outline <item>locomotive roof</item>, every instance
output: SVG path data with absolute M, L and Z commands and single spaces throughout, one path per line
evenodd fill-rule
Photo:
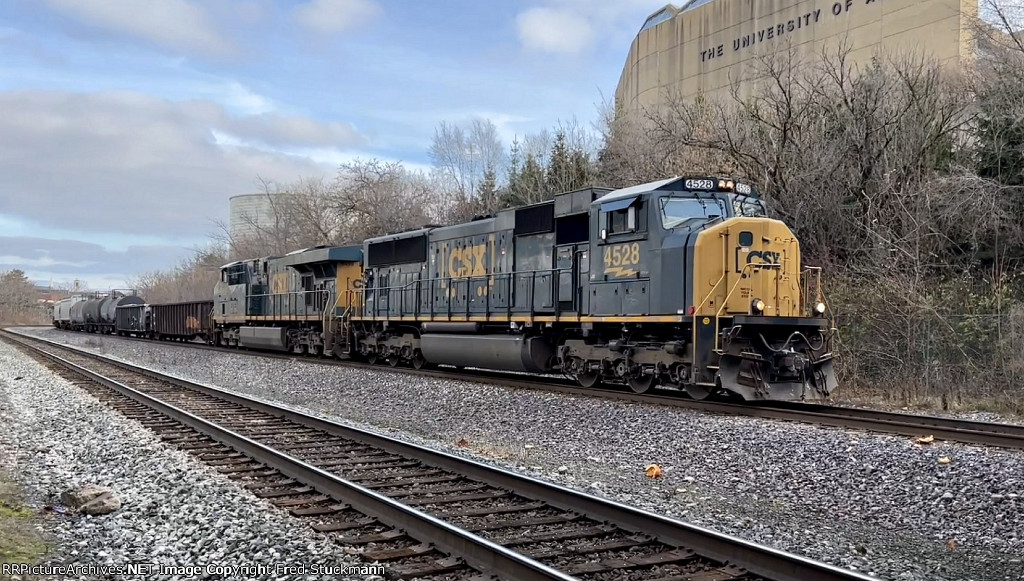
M 277 259 L 277 263 L 288 266 L 327 262 L 362 262 L 362 246 L 353 246 L 335 247 L 319 246 L 289 253 L 284 257 Z
M 641 194 L 657 190 L 664 190 L 673 191 L 687 189 L 678 183 L 688 180 L 693 180 L 695 176 L 676 176 L 670 178 L 659 180 L 615 190 L 595 200 L 593 204 L 602 204 L 614 201 L 633 198 Z M 712 180 L 712 186 L 716 181 L 719 185 L 717 189 L 713 187 L 706 190 L 701 189 L 697 191 L 727 193 L 734 193 L 732 184 L 741 182 L 732 178 L 727 178 L 729 184 L 728 189 L 723 190 L 721 184 L 722 178 L 707 176 L 697 176 L 698 180 Z M 748 195 L 758 197 L 756 192 L 751 187 L 751 191 Z
M 646 183 L 632 186 L 612 191 L 594 201 L 595 205 L 612 201 L 634 197 L 640 194 L 658 189 L 683 179 L 677 176 L 674 177 Z

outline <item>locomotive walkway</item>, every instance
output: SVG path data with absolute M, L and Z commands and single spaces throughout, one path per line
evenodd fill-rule
M 363 560 L 384 563 L 391 578 L 416 578 L 440 575 L 453 579 L 479 579 L 482 574 L 510 580 L 571 579 L 690 581 L 731 581 L 864 580 L 868 577 L 456 456 L 334 423 L 284 408 L 44 340 L 3 333 L 4 337 L 108 404 L 160 434 L 165 441 L 191 453 L 249 489 L 342 543 L 360 547 Z

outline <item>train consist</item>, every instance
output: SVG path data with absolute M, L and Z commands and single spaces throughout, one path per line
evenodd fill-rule
M 113 291 L 105 296 L 76 296 L 57 302 L 53 308 L 53 323 L 55 327 L 63 329 L 107 334 L 115 332 L 117 309 L 122 306 L 135 305 L 141 305 L 144 301 L 133 293 L 129 294 L 123 291 Z
M 113 306 L 115 327 L 64 322 L 65 303 L 54 307 L 56 327 L 175 339 L 200 338 L 212 344 L 361 359 L 391 365 L 476 367 L 532 373 L 564 372 L 587 388 L 602 383 L 625 385 L 639 393 L 658 385 L 678 388 L 697 399 L 724 395 L 751 401 L 824 399 L 836 387 L 831 345 L 834 333 L 820 289 L 820 269 L 802 267 L 798 240 L 785 223 L 769 218 L 754 188 L 731 179 L 678 177 L 616 190 L 594 188 L 556 195 L 553 200 L 507 210 L 463 224 L 427 228 L 366 240 L 361 246 L 309 248 L 280 256 L 237 261 L 223 266 L 213 301 L 172 305 L 143 305 L 140 301 Z

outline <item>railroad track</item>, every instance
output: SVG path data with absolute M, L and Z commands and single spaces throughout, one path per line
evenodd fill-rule
M 615 388 L 583 389 L 570 380 L 550 376 L 542 378 L 525 375 L 482 370 L 430 369 L 414 369 L 335 359 L 318 359 L 291 354 L 239 350 L 196 343 L 173 343 L 179 346 L 216 350 L 231 353 L 370 369 L 438 378 L 459 380 L 593 397 L 599 397 L 698 410 L 704 412 L 788 421 L 909 436 L 932 436 L 937 440 L 1024 450 L 1024 426 L 1020 425 L 973 421 L 951 418 L 817 404 L 774 402 L 762 404 L 742 404 L 714 401 L 694 401 L 676 390 L 659 389 L 643 394 Z
M 125 414 L 159 433 L 162 439 L 187 451 L 298 518 L 307 519 L 314 528 L 361 549 L 360 557 L 369 562 L 385 563 L 389 577 L 408 579 L 480 579 L 490 575 L 509 580 L 678 581 L 865 581 L 872 578 L 456 456 L 334 423 L 291 410 L 44 340 L 3 333 L 4 337 Z

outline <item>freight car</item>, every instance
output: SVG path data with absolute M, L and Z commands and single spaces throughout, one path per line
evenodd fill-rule
M 62 327 L 73 330 L 109 334 L 115 332 L 117 306 L 142 304 L 143 300 L 134 294 L 127 294 L 117 291 L 113 291 L 108 294 L 85 297 L 73 297 L 67 300 L 71 306 L 67 308 L 67 318 L 58 321 L 56 317 L 63 317 L 65 305 L 59 303 L 55 309 L 55 326 L 59 322 Z
M 71 310 L 73 306 L 86 300 L 86 296 L 76 295 L 56 302 L 53 306 L 53 324 L 56 328 L 63 329 L 71 329 L 72 324 L 71 315 Z
M 213 329 L 211 316 L 213 309 L 213 300 L 175 303 L 154 304 L 150 305 L 152 316 L 152 337 L 161 340 L 188 341 L 199 339 L 209 343 L 213 336 Z
M 628 385 L 636 393 L 661 385 L 681 389 L 697 400 L 722 393 L 748 400 L 824 399 L 837 384 L 832 367 L 832 331 L 818 284 L 819 270 L 801 267 L 799 242 L 786 225 L 766 216 L 765 208 L 752 186 L 729 179 L 697 177 L 668 179 L 614 191 L 586 190 L 558 195 L 551 201 L 498 212 L 495 216 L 464 224 L 419 230 L 367 240 L 364 245 L 366 286 L 361 308 L 345 321 L 353 351 L 369 360 L 384 360 L 391 364 L 472 366 L 535 373 L 562 371 L 588 387 L 604 382 Z
M 150 304 L 133 304 L 131 305 L 124 305 L 116 307 L 116 322 L 115 329 L 118 335 L 122 336 L 137 337 L 152 337 L 152 317 Z

